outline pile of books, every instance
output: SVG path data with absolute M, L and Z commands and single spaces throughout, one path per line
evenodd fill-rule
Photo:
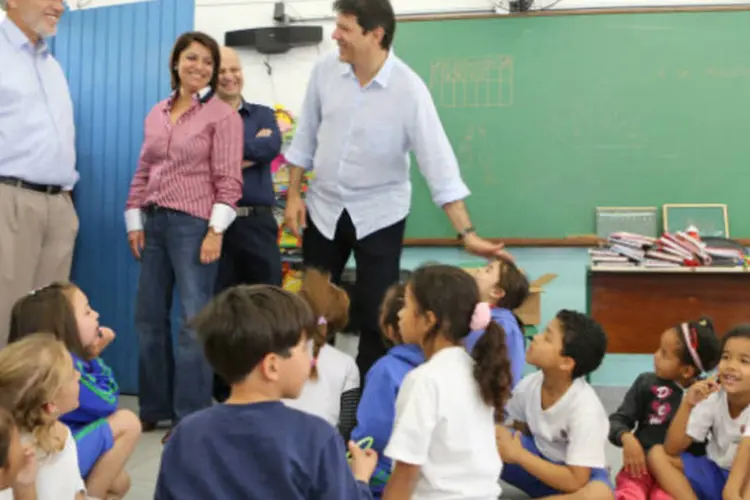
M 661 268 L 715 266 L 731 267 L 746 265 L 746 256 L 741 250 L 734 248 L 712 247 L 701 241 L 700 237 L 692 231 L 679 231 L 675 233 L 664 233 L 661 237 L 656 238 L 625 232 L 611 233 L 605 247 L 589 250 L 592 265 L 600 267 L 636 267 Z

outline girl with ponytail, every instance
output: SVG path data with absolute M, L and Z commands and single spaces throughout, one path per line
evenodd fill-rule
M 308 346 L 312 360 L 310 376 L 298 398 L 294 400 L 285 400 L 288 406 L 319 416 L 338 428 L 346 442 L 356 424 L 356 415 L 360 392 L 360 382 L 359 371 L 353 358 L 327 343 L 345 328 L 349 320 L 349 297 L 343 289 L 330 282 L 329 274 L 314 268 L 308 268 L 305 272 L 299 294 L 310 306 L 317 320 L 315 329 L 308 332 Z
M 421 345 L 427 361 L 407 374 L 397 398 L 394 430 L 384 454 L 396 463 L 383 497 L 387 500 L 417 497 L 421 499 L 446 498 L 497 499 L 501 492 L 497 481 L 503 466 L 495 444 L 495 413 L 502 414 L 511 389 L 511 375 L 504 330 L 492 320 L 489 304 L 480 300 L 477 284 L 468 273 L 454 266 L 435 265 L 421 268 L 414 272 L 406 287 L 404 305 L 399 314 L 399 327 L 404 342 Z M 471 356 L 464 346 L 464 341 L 471 330 L 485 329 Z

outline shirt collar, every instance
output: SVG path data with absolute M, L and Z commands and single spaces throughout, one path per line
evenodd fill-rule
M 207 86 L 192 95 L 194 104 L 198 104 L 202 105 L 209 101 L 214 93 L 212 88 L 209 86 Z M 175 98 L 177 97 L 178 90 L 173 90 L 167 102 L 167 109 L 171 108 Z
M 26 35 L 10 18 L 6 17 L 0 24 L 0 32 L 4 33 L 7 38 L 13 46 L 18 49 L 30 49 L 41 55 L 49 55 L 49 47 L 45 40 L 42 38 L 34 45 Z
M 387 87 L 393 67 L 395 56 L 393 51 L 391 48 L 385 61 L 380 69 L 373 79 L 371 83 L 376 83 L 383 88 Z M 342 76 L 348 76 L 354 78 L 356 78 L 351 64 L 344 64 L 344 68 L 342 70 Z
M 251 107 L 249 103 L 243 98 L 241 98 L 240 103 L 237 110 L 239 111 L 243 111 L 243 110 L 249 113 L 251 111 Z

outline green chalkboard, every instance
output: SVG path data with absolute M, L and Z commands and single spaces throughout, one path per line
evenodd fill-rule
M 625 13 L 412 21 L 398 23 L 394 51 L 427 82 L 472 194 L 467 201 L 473 221 L 481 234 L 491 237 L 546 239 L 594 233 L 596 206 L 660 206 L 666 203 L 727 203 L 733 238 L 750 238 L 750 197 L 746 186 L 750 164 L 750 11 L 718 12 Z M 434 205 L 417 168 L 412 168 L 413 197 L 406 238 L 455 238 L 455 234 L 442 211 Z

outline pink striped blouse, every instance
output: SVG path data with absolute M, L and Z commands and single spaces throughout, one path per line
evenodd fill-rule
M 138 209 L 153 204 L 183 212 L 207 220 L 211 218 L 213 204 L 223 204 L 234 208 L 242 193 L 243 124 L 240 115 L 228 105 L 215 96 L 205 100 L 196 95 L 192 106 L 173 124 L 170 118 L 170 113 L 173 97 L 158 103 L 147 116 L 144 127 L 144 139 L 138 166 L 131 183 L 126 209 Z

